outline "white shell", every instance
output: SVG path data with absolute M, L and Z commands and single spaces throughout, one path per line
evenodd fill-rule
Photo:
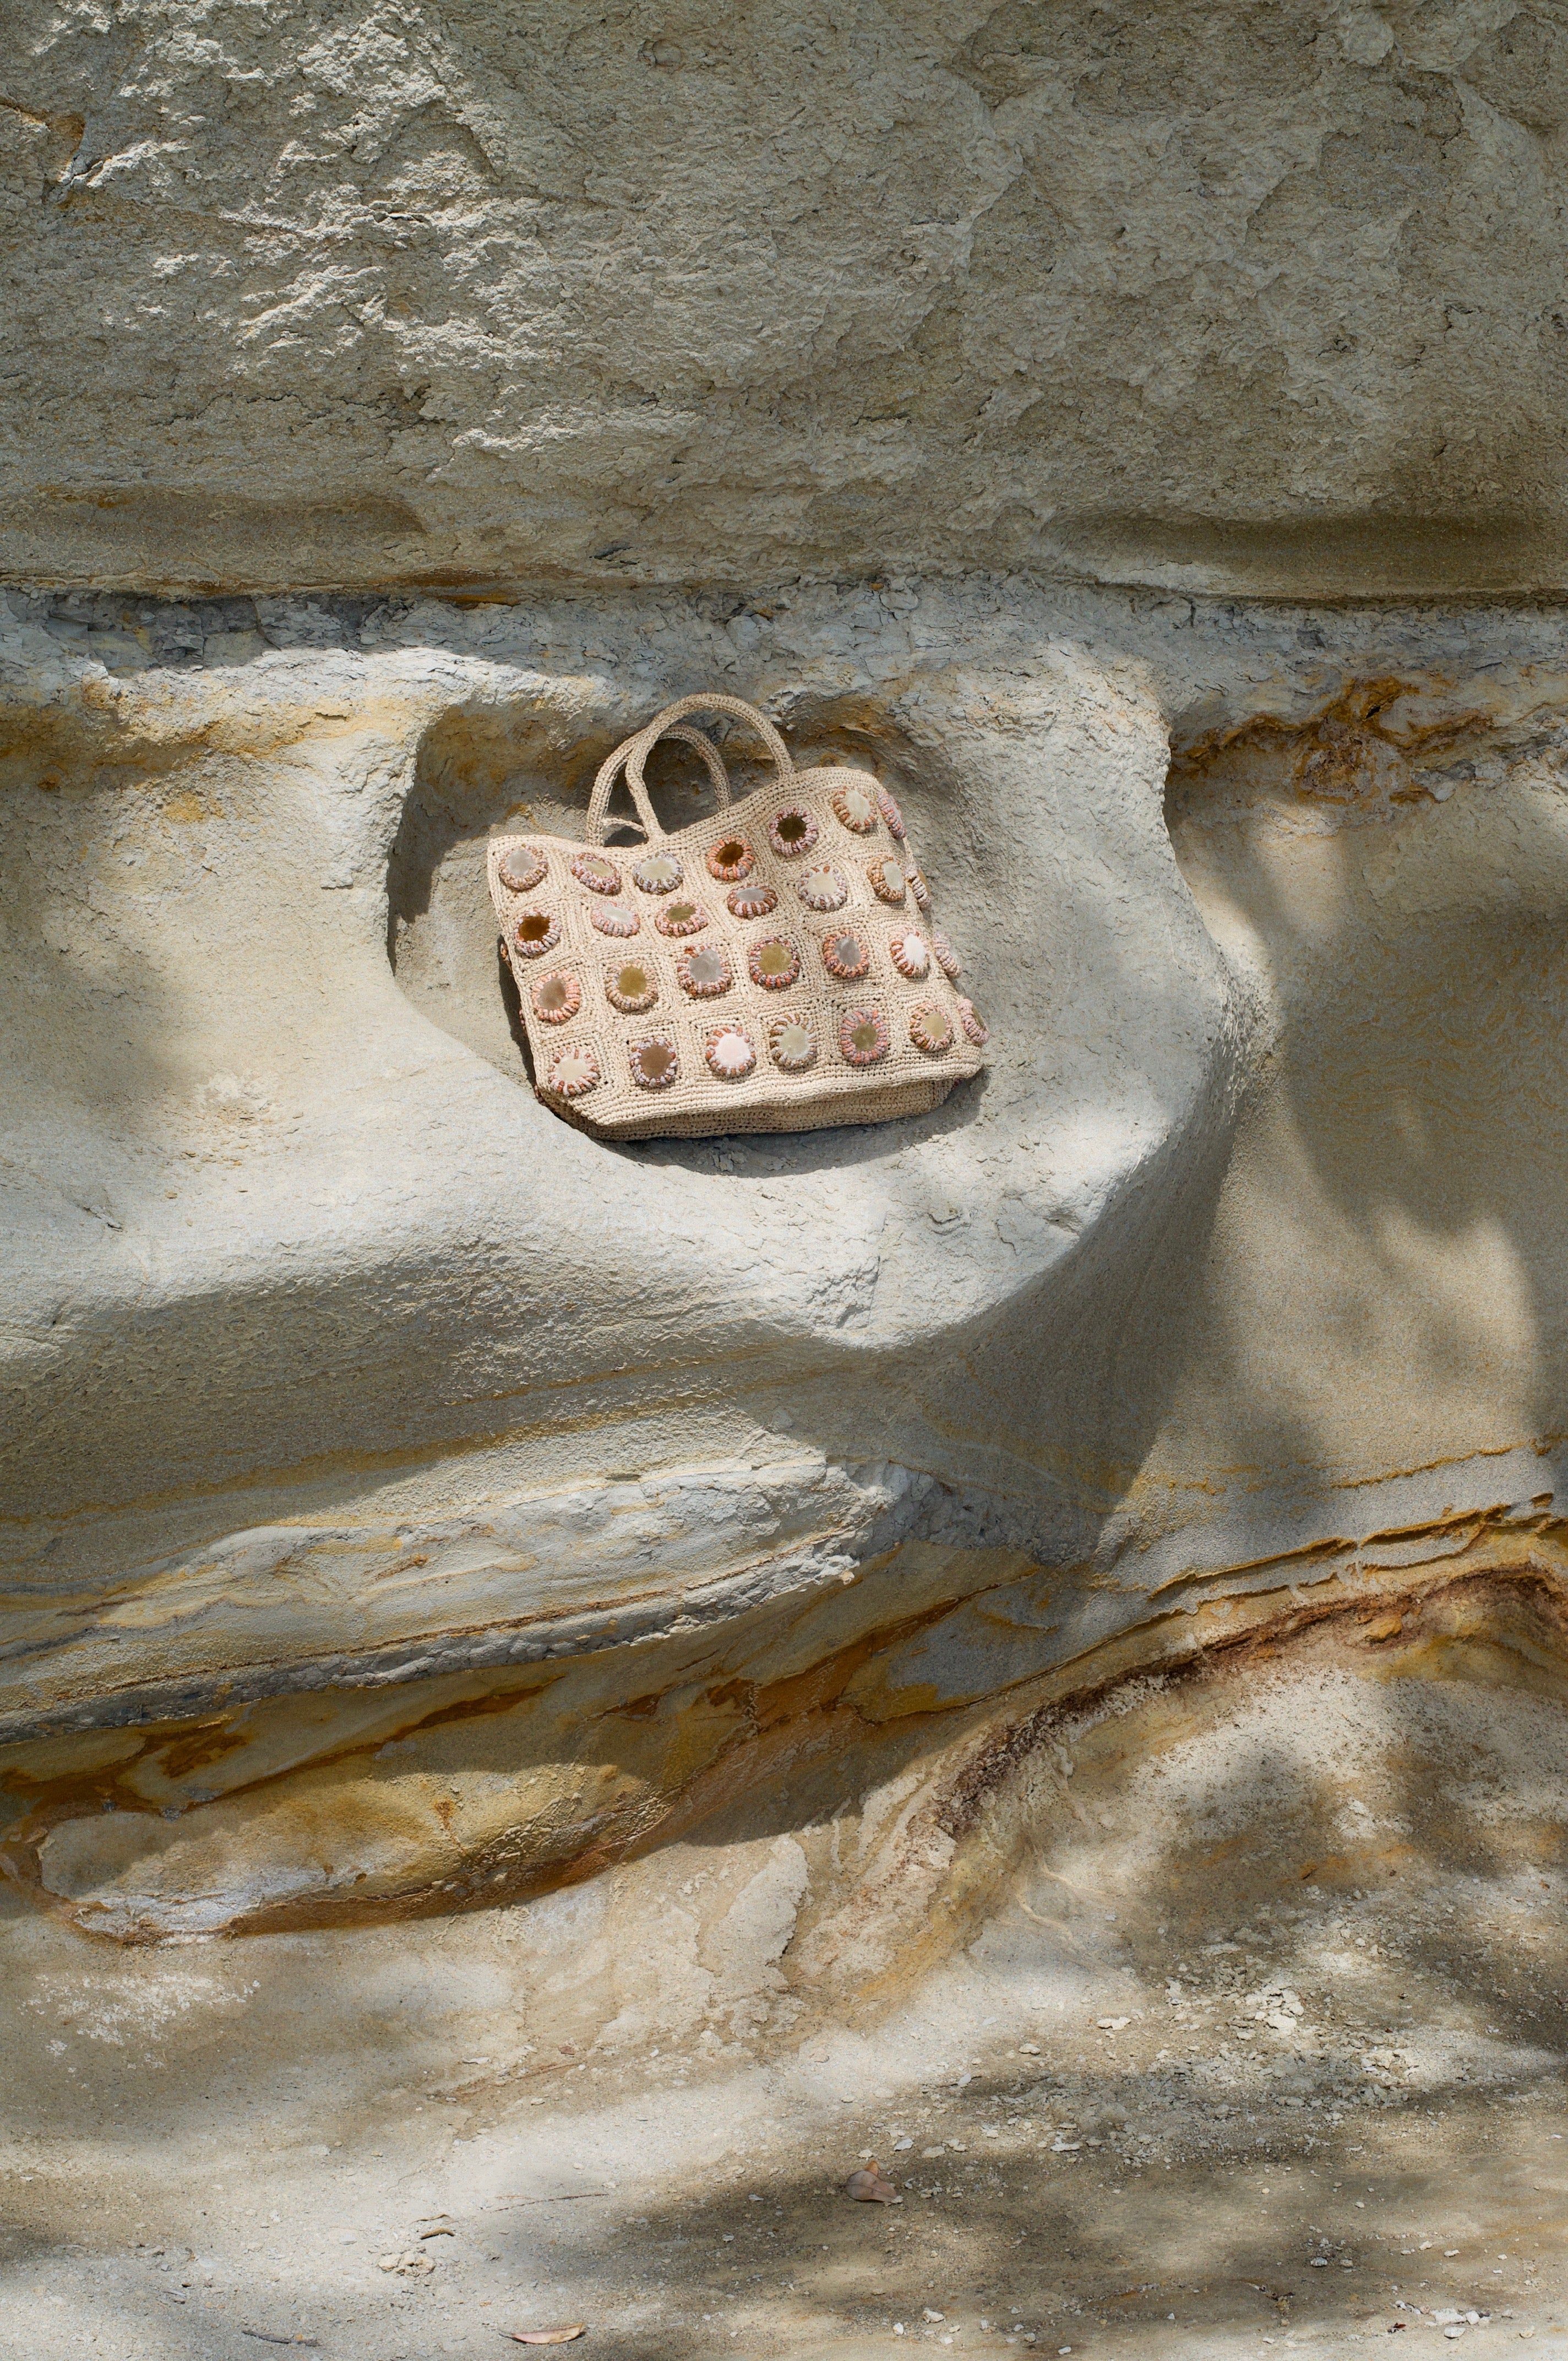
M 545 857 L 532 847 L 524 845 L 510 849 L 498 862 L 498 873 L 501 885 L 509 892 L 521 895 L 532 891 L 545 875 L 548 864 Z
M 797 892 L 807 906 L 819 911 L 833 911 L 842 906 L 848 898 L 849 886 L 841 872 L 830 864 L 817 864 L 804 873 L 798 882 Z
M 632 876 L 637 885 L 643 893 L 662 895 L 672 892 L 681 884 L 684 874 L 683 865 L 677 857 L 667 852 L 645 854 L 632 868 Z
M 682 953 L 677 963 L 677 971 L 682 987 L 691 996 L 700 998 L 717 996 L 729 990 L 733 982 L 733 972 L 729 959 L 721 945 L 698 945 Z
M 835 812 L 842 824 L 854 832 L 866 835 L 875 829 L 879 818 L 876 789 L 873 784 L 855 781 L 835 789 L 830 799 Z
M 595 1051 L 586 1044 L 578 1044 L 565 1050 L 555 1060 L 549 1072 L 546 1087 L 554 1093 L 566 1099 L 573 1099 L 582 1095 L 596 1086 L 601 1078 Z
M 890 945 L 890 955 L 900 973 L 909 980 L 921 981 L 928 974 L 931 963 L 930 950 L 925 939 L 918 932 L 912 930 L 893 939 Z
M 605 936 L 615 939 L 629 939 L 640 931 L 641 921 L 636 909 L 628 906 L 591 906 L 588 912 L 590 922 L 596 929 Z
M 580 851 L 574 855 L 569 864 L 573 875 L 580 884 L 595 894 L 611 895 L 620 894 L 622 883 L 620 873 L 606 856 L 589 851 Z

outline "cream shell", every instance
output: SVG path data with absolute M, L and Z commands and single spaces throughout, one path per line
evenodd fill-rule
M 548 864 L 545 857 L 532 847 L 524 845 L 511 849 L 499 859 L 497 874 L 504 889 L 512 894 L 524 895 L 533 890 L 545 875 Z

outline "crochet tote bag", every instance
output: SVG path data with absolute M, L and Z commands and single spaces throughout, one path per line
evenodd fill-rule
M 549 837 L 493 839 L 488 851 L 489 889 L 518 990 L 541 1102 L 576 1126 L 616 1139 L 794 1130 L 886 1120 L 931 1108 L 981 1068 L 987 1028 L 958 986 L 961 964 L 947 937 L 928 921 L 932 900 L 894 798 L 869 774 L 839 765 L 795 771 L 784 740 L 763 715 L 734 697 L 696 695 L 670 705 L 614 752 L 596 776 L 583 844 Z M 711 776 L 719 809 L 672 835 L 661 829 L 644 780 L 648 755 L 665 736 L 696 749 Z M 747 721 L 772 756 L 775 775 L 737 803 L 714 741 L 685 720 L 701 711 Z M 644 834 L 642 847 L 606 847 L 610 796 L 622 773 Z

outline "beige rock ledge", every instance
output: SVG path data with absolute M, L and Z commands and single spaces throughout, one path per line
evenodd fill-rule
M 940 1752 L 1109 1645 L 1156 1655 L 1207 1600 L 1354 1576 L 1376 1588 L 1485 1545 L 1513 1571 L 1536 1565 L 1558 1493 L 1563 1368 L 1564 682 L 1552 618 L 1498 609 L 1321 615 L 984 582 L 517 605 L 225 599 L 205 606 L 11 594 L 4 636 L 3 1018 L 6 1037 L 4 1735 L 21 1810 L 17 1875 L 102 1931 L 158 1936 L 258 1923 L 259 1914 L 428 1908 L 573 1878 L 775 1777 L 783 1755 L 856 1763 L 869 1728 Z M 609 1149 L 554 1121 L 531 1098 L 499 988 L 480 870 L 487 834 L 509 821 L 572 832 L 602 751 L 663 697 L 707 680 L 769 701 L 800 752 L 842 748 L 896 785 L 993 1034 L 992 1071 L 929 1118 L 860 1131 Z M 466 1733 L 413 1804 L 368 1751 L 459 1725 Z M 863 1653 L 886 1705 L 778 1706 L 768 1741 L 747 1698 L 778 1682 L 836 1697 Z M 152 1784 L 112 1815 L 91 1783 L 136 1763 Z M 673 818 L 697 808 L 674 773 L 661 786 Z M 605 1715 L 637 1740 L 597 1753 Z

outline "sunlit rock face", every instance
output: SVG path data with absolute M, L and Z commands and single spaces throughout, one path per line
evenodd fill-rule
M 1186 588 L 1332 594 L 1558 588 L 1565 559 L 1560 235 L 1568 58 L 1557 13 L 1526 5 L 1052 5 L 600 9 L 533 0 L 351 9 L 25 4 L 10 15 L 0 127 L 7 442 L 0 567 L 14 578 L 214 590 L 611 579 L 752 583 L 784 571 L 1017 566 Z
M 1118 1671 L 1186 1649 L 1219 1608 L 1320 1585 L 1376 1598 L 1453 1562 L 1553 1582 L 1561 1364 L 1563 682 L 1544 618 L 1235 610 L 916 582 L 877 592 L 786 591 L 711 611 L 674 596 L 528 606 L 260 601 L 241 650 L 231 609 L 12 593 L 6 631 L 7 1439 L 5 1762 L 14 1874 L 42 1905 L 132 1940 L 472 1905 L 580 1879 L 767 1792 L 861 1784 L 994 1745 L 1112 1647 Z M 696 679 L 768 702 L 799 754 L 850 752 L 903 800 L 992 1037 L 991 1070 L 930 1115 L 858 1130 L 612 1148 L 564 1126 L 533 1100 L 497 964 L 483 848 L 502 826 L 577 833 L 590 774 L 619 730 Z M 703 807 L 677 762 L 658 785 L 672 823 Z

